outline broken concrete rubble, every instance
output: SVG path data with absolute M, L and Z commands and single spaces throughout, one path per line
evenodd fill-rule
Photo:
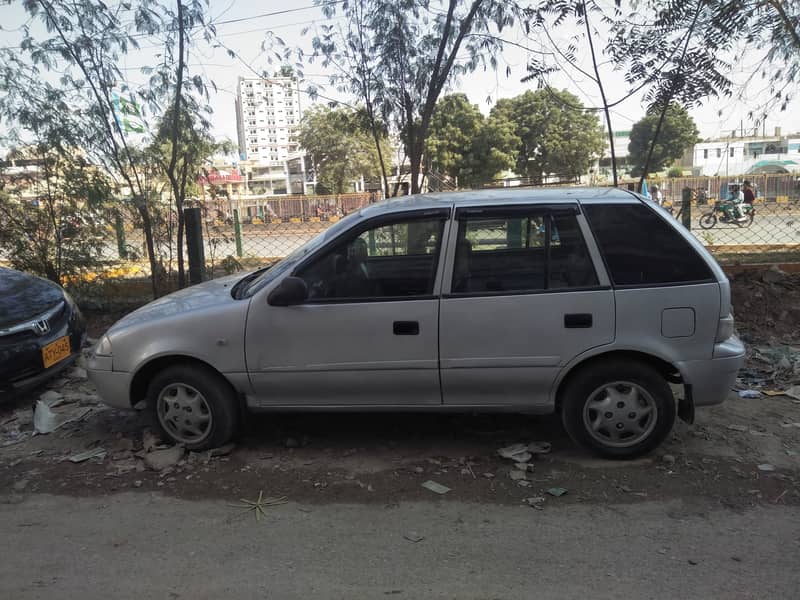
M 518 443 L 513 445 L 501 448 L 497 450 L 498 455 L 503 458 L 512 460 L 518 463 L 527 463 L 535 455 L 549 453 L 551 449 L 551 445 L 547 442 L 532 442 L 527 444 Z
M 165 449 L 155 450 L 144 455 L 144 463 L 151 469 L 155 471 L 161 471 L 176 466 L 179 461 L 183 459 L 186 450 L 181 446 L 176 445 Z

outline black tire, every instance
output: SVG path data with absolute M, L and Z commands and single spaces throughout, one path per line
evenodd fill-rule
M 240 420 L 236 394 L 230 384 L 218 373 L 191 364 L 178 364 L 167 368 L 156 375 L 149 384 L 147 394 L 147 402 L 152 421 L 164 438 L 182 445 L 191 450 L 205 450 L 219 447 L 230 441 L 238 429 Z M 175 420 L 189 407 L 187 418 L 202 419 L 208 416 L 208 423 L 201 429 L 202 434 L 191 439 L 187 432 L 177 428 L 185 425 Z M 184 401 L 188 404 L 198 403 L 206 408 L 198 411 L 190 406 L 178 408 L 179 404 Z M 179 403 L 178 393 L 183 394 Z M 175 398 L 175 404 L 169 398 Z
M 651 451 L 662 443 L 673 427 L 676 415 L 676 404 L 670 386 L 659 372 L 645 363 L 633 360 L 610 359 L 588 365 L 571 375 L 563 388 L 561 396 L 561 411 L 562 421 L 569 436 L 578 444 L 605 458 L 626 459 L 635 458 Z M 614 442 L 611 436 L 621 434 L 610 430 L 604 423 L 613 424 L 617 427 L 645 429 L 639 433 L 640 439 L 634 436 Z M 603 411 L 592 408 L 591 404 L 597 406 L 608 400 L 614 403 L 608 389 L 620 394 L 616 403 Z M 590 422 L 602 421 L 604 425 L 592 432 Z M 641 417 L 641 411 L 645 411 L 647 406 L 652 407 L 648 416 Z M 633 396 L 625 384 L 630 384 L 630 389 L 636 391 Z
M 745 215 L 747 220 L 741 223 L 739 223 L 740 227 L 750 227 L 754 221 L 755 212 L 753 211 L 752 211 Z
M 717 219 L 716 215 L 712 212 L 704 214 L 699 221 L 699 226 L 703 229 L 710 229 L 714 227 L 717 223 Z

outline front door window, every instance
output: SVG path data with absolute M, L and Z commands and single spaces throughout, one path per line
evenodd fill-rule
M 422 298 L 431 296 L 433 292 L 444 220 L 443 218 L 417 219 L 406 217 L 393 222 L 380 224 L 349 236 L 310 264 L 302 268 L 296 275 L 305 281 L 309 289 L 309 301 L 316 302 L 354 300 L 365 301 L 374 300 Z

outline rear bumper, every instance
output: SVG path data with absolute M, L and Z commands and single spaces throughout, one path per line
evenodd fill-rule
M 87 370 L 89 378 L 95 386 L 101 400 L 106 404 L 114 407 L 127 409 L 131 408 L 130 397 L 130 392 L 131 374 L 126 372 L 92 369 L 91 365 Z
M 724 401 L 729 395 L 734 386 L 738 372 L 745 360 L 745 347 L 737 337 L 733 337 L 728 340 L 715 346 L 714 358 L 705 360 L 678 362 L 678 366 L 685 384 L 691 387 L 691 395 L 695 406 L 705 406 L 718 404 Z

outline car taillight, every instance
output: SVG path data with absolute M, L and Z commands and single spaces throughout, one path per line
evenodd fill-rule
M 715 342 L 720 343 L 729 339 L 734 334 L 734 319 L 732 315 L 728 315 L 719 319 L 719 320 Z

